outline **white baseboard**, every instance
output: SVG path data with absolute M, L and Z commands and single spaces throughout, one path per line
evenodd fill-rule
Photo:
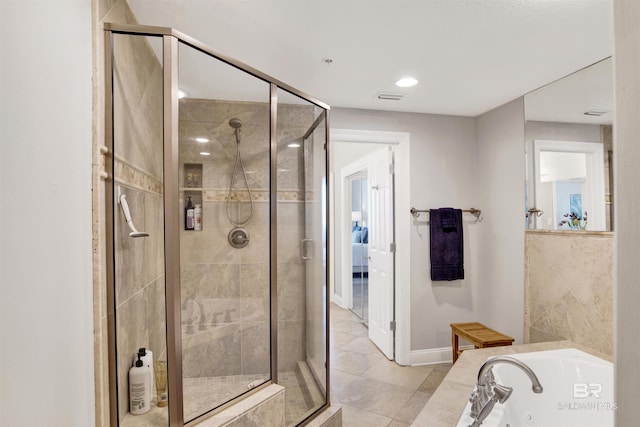
M 452 351 L 451 347 L 443 347 L 445 348 L 440 348 L 411 351 L 410 361 L 411 359 L 411 366 L 426 365 L 444 363 L 452 363 Z M 465 345 L 458 347 L 462 350 L 474 349 L 473 345 Z
M 346 309 L 346 307 L 344 307 L 341 296 L 334 294 L 332 294 L 331 299 L 331 301 L 340 307 L 344 309 Z

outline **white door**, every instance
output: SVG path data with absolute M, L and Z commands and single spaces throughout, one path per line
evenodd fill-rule
M 368 244 L 369 248 L 368 286 L 369 298 L 369 339 L 390 359 L 394 359 L 394 333 L 392 328 L 394 300 L 394 252 L 391 247 L 394 242 L 393 217 L 393 177 L 392 173 L 393 153 L 390 146 L 374 153 L 370 156 L 368 166 L 370 215 Z

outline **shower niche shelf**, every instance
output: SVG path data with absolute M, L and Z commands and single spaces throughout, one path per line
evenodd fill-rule
M 188 199 L 190 197 L 193 204 L 198 204 L 202 205 L 203 201 L 203 196 L 202 181 L 203 165 L 200 163 L 185 163 L 183 169 L 184 174 L 183 183 L 183 189 L 185 206 Z
M 183 186 L 185 190 L 190 189 L 202 189 L 202 177 L 203 165 L 200 163 L 184 163 L 184 179 Z
M 190 198 L 193 206 L 198 205 L 203 206 L 203 191 L 202 187 L 203 177 L 203 165 L 200 163 L 185 163 L 183 167 L 183 188 L 182 186 L 184 208 L 187 206 L 187 202 Z M 185 215 L 185 209 L 182 209 L 183 215 Z M 187 222 L 183 218 L 183 221 Z

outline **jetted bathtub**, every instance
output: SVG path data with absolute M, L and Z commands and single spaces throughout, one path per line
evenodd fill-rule
M 522 361 L 532 369 L 538 378 L 543 388 L 543 392 L 539 394 L 533 393 L 530 379 L 522 370 L 512 365 L 501 363 L 492 366 L 496 384 L 514 388 L 511 396 L 504 404 L 496 403 L 492 411 L 482 424 L 483 427 L 513 427 L 524 426 L 553 427 L 613 427 L 615 409 L 613 381 L 613 364 L 577 349 L 562 349 L 528 353 L 510 354 L 509 356 Z M 468 403 L 458 422 L 457 427 L 467 427 L 473 423 L 473 418 L 469 415 L 472 404 Z

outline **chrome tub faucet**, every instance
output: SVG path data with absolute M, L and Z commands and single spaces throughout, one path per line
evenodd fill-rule
M 479 427 L 491 412 L 496 403 L 504 403 L 510 396 L 513 391 L 513 388 L 500 385 L 495 383 L 492 367 L 497 364 L 504 363 L 518 367 L 528 376 L 532 383 L 532 391 L 535 393 L 543 393 L 543 388 L 536 375 L 530 367 L 524 363 L 512 357 L 506 356 L 499 356 L 488 359 L 479 370 L 476 388 L 470 396 L 471 408 L 470 416 L 475 420 L 469 427 Z

